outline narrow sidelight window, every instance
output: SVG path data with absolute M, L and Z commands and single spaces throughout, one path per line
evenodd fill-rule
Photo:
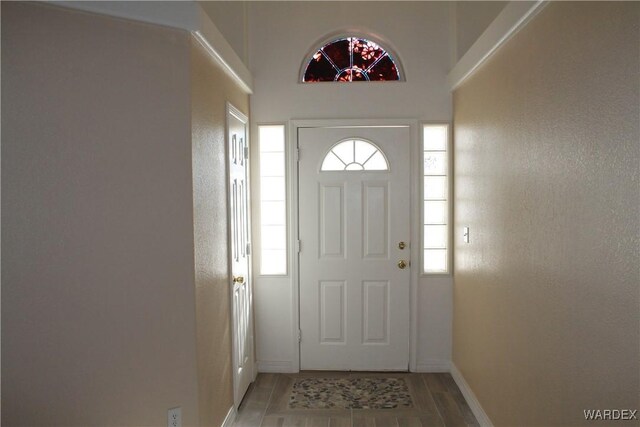
M 287 275 L 287 243 L 286 199 L 285 148 L 285 125 L 259 125 L 260 172 L 260 274 L 265 275 Z
M 425 124 L 423 128 L 423 214 L 423 273 L 430 274 L 444 274 L 449 273 L 449 169 L 448 152 L 449 126 L 445 124 Z

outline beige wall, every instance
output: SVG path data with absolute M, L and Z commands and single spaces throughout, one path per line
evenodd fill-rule
M 197 424 L 197 405 L 194 295 L 191 156 L 190 149 L 189 41 L 188 33 L 35 4 L 2 3 L 2 232 L 2 425 L 160 425 L 166 422 L 166 408 L 182 405 L 185 424 Z
M 455 222 L 456 259 L 454 305 L 453 359 L 493 422 L 499 426 L 527 425 L 593 425 L 584 421 L 583 409 L 638 409 L 640 387 L 639 290 L 639 181 L 640 143 L 639 42 L 640 3 L 583 3 L 559 2 L 548 5 L 533 21 L 504 46 L 454 94 L 456 207 Z M 460 243 L 463 226 L 471 227 L 471 244 Z
M 168 407 L 182 406 L 183 425 L 219 426 L 232 404 L 231 350 L 228 294 L 224 136 L 226 99 L 247 112 L 249 99 L 237 89 L 186 32 L 37 4 L 2 2 L 2 253 L 2 424 L 85 426 L 112 425 L 165 426 Z
M 244 112 L 248 114 L 248 98 L 210 58 L 196 41 L 192 41 L 191 53 L 192 133 L 193 161 L 196 293 L 197 334 L 198 340 L 198 378 L 200 409 L 200 421 L 203 426 L 220 426 L 233 402 L 231 354 L 230 303 L 227 246 L 227 192 L 225 145 L 226 100 Z

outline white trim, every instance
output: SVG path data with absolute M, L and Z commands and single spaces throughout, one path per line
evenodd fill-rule
M 420 177 L 415 173 L 418 169 L 421 162 L 419 136 L 419 122 L 415 119 L 302 119 L 290 121 L 290 137 L 287 143 L 288 178 L 289 212 L 292 232 L 290 234 L 289 247 L 293 249 L 299 236 L 298 219 L 298 177 L 297 158 L 293 154 L 298 145 L 298 128 L 321 128 L 394 127 L 408 127 L 410 131 L 410 151 L 412 155 L 410 176 L 411 182 L 410 198 L 411 202 L 411 231 L 413 236 L 420 232 L 421 225 L 419 183 Z M 292 340 L 294 359 L 293 364 L 294 372 L 298 372 L 300 368 L 300 344 L 298 340 L 298 331 L 300 327 L 299 298 L 299 254 L 295 251 L 290 251 L 292 308 L 293 329 Z M 409 358 L 409 371 L 417 371 L 418 333 L 418 297 L 419 271 L 414 266 L 411 270 L 410 287 L 410 309 Z M 419 245 L 411 244 L 411 261 L 419 260 Z M 283 372 L 281 371 L 264 371 L 260 372 Z
M 263 373 L 296 373 L 300 371 L 293 361 L 257 361 L 258 368 L 258 372 Z M 296 341 L 297 344 L 297 338 Z
M 418 173 L 421 169 L 422 158 L 420 155 L 421 151 L 420 136 L 420 128 L 418 120 L 411 120 L 407 121 L 410 126 L 410 151 L 411 155 L 410 174 L 410 228 L 411 232 L 410 239 L 410 254 L 412 262 L 410 285 L 410 306 L 409 371 L 416 371 L 419 347 L 418 342 L 419 338 L 418 331 L 419 326 L 418 317 L 418 305 L 419 297 L 418 293 L 419 283 L 419 277 L 422 270 L 420 253 L 422 250 L 419 243 L 421 239 L 416 237 L 421 235 L 422 220 L 421 213 L 423 202 L 423 198 L 420 193 L 422 187 L 420 183 L 423 179 Z
M 483 427 L 493 427 L 493 424 L 470 387 L 459 370 L 457 368 L 453 362 L 451 362 L 451 367 L 450 371 L 453 378 L 463 395 L 465 399 L 479 423 Z
M 468 78 L 500 47 L 508 40 L 519 31 L 540 11 L 546 6 L 548 2 L 543 0 L 538 0 L 533 3 L 529 2 L 512 1 L 508 3 L 502 11 L 456 64 L 447 76 L 447 82 L 451 90 L 455 90 L 459 86 Z
M 298 197 L 298 125 L 296 121 L 288 121 L 287 126 L 289 134 L 285 142 L 285 161 L 287 162 L 286 181 L 288 206 L 287 204 L 288 215 L 289 231 L 288 254 L 289 254 L 288 263 L 289 280 L 291 292 L 291 325 L 292 331 L 291 340 L 292 346 L 291 348 L 293 359 L 291 368 L 293 372 L 299 372 L 300 368 L 300 345 L 299 336 L 300 324 L 299 301 L 299 253 L 295 249 L 299 238 Z
M 227 109 L 227 113 L 232 115 L 240 121 L 247 126 L 249 121 L 247 116 L 241 111 L 232 104 L 231 103 L 227 101 L 226 104 Z M 228 121 L 227 124 L 228 126 Z
M 235 407 L 233 405 L 229 410 L 222 424 L 221 423 L 221 427 L 231 427 L 234 423 L 237 415 L 237 411 Z
M 52 5 L 120 18 L 170 27 L 189 31 L 200 44 L 204 46 L 207 52 L 240 87 L 245 93 L 252 94 L 253 80 L 252 75 L 243 62 L 211 20 L 204 10 L 198 3 L 191 1 L 167 2 L 159 2 L 93 1 L 52 1 L 45 3 Z
M 191 32 L 194 36 L 205 48 L 210 55 L 223 69 L 246 93 L 251 94 L 253 84 L 252 79 L 252 75 L 243 62 L 208 16 L 200 5 L 197 5 L 198 13 L 197 29 Z
M 419 361 L 416 368 L 415 372 L 438 373 L 446 372 L 450 372 L 451 368 L 451 362 L 448 360 L 427 360 Z

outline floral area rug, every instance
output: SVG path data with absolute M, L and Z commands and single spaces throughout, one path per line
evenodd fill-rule
M 404 379 L 398 378 L 301 378 L 294 381 L 288 405 L 290 409 L 380 409 L 411 408 L 413 404 L 409 390 Z

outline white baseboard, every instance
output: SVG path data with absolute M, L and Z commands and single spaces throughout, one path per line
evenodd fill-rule
M 234 406 L 232 406 L 229 410 L 221 426 L 222 427 L 231 427 L 235 421 L 237 413 L 237 412 Z
M 416 372 L 431 373 L 450 372 L 451 364 L 450 360 L 427 360 L 419 361 L 416 366 Z
M 490 419 L 480 404 L 480 403 L 464 378 L 453 362 L 451 362 L 451 367 L 450 371 L 452 376 L 462 393 L 471 410 L 482 427 L 494 427 Z
M 258 372 L 263 373 L 297 373 L 298 369 L 294 367 L 293 361 L 258 361 L 257 364 L 258 368 Z

